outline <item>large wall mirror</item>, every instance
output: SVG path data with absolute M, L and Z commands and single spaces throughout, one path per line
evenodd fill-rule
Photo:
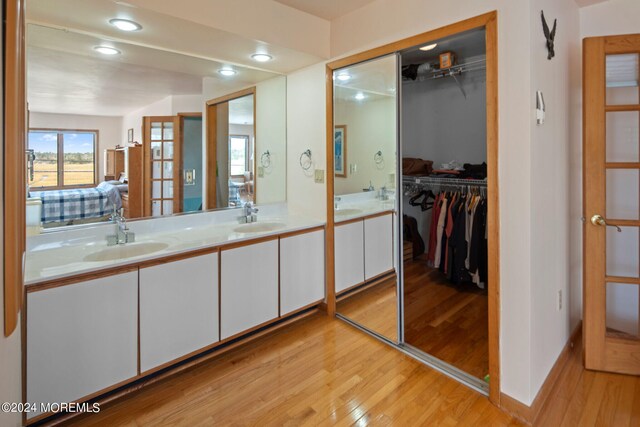
M 397 59 L 395 54 L 334 71 L 334 168 L 335 282 L 338 314 L 394 342 L 398 342 L 398 280 L 395 244 L 397 230 L 396 184 L 397 172 Z
M 151 11 L 136 11 L 143 18 L 142 27 L 115 37 L 105 36 L 114 26 L 109 20 L 128 8 L 115 2 L 56 1 L 32 0 L 27 8 L 27 97 L 29 108 L 29 129 L 27 145 L 27 207 L 28 229 L 33 233 L 66 229 L 70 226 L 108 222 L 115 210 L 128 219 L 163 216 L 214 209 L 239 207 L 248 202 L 261 204 L 286 201 L 286 77 L 257 67 L 246 67 L 190 53 L 188 45 L 181 51 L 157 43 L 170 40 L 159 35 L 160 23 L 172 33 L 206 34 L 197 24 Z M 70 24 L 72 11 L 92 18 L 75 26 Z M 155 37 L 153 46 L 140 37 Z

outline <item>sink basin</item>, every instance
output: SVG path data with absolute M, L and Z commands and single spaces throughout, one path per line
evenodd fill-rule
M 350 208 L 346 209 L 335 210 L 334 213 L 337 216 L 346 216 L 355 215 L 359 214 L 363 212 L 361 209 L 348 209 Z
M 233 229 L 234 232 L 243 233 L 248 233 L 265 232 L 277 230 L 285 227 L 285 223 L 275 222 L 256 222 L 254 223 L 244 224 L 237 227 Z
M 94 262 L 107 261 L 146 255 L 166 249 L 169 245 L 165 243 L 155 242 L 149 242 L 145 243 L 131 243 L 129 244 L 112 246 L 97 252 L 86 255 L 83 260 L 89 262 Z

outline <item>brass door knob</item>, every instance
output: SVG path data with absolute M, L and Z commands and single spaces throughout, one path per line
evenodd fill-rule
M 605 218 L 598 214 L 596 214 L 591 217 L 591 222 L 593 225 L 600 226 L 608 226 L 607 222 L 606 222 Z M 616 228 L 618 232 L 622 232 L 621 228 L 619 226 L 615 225 L 613 226 L 616 227 Z

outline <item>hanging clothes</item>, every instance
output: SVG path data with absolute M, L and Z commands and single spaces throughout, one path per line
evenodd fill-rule
M 459 192 L 443 192 L 436 194 L 433 204 L 431 220 L 429 224 L 429 235 L 427 251 L 427 265 L 439 269 L 453 284 L 474 283 L 479 287 L 484 288 L 487 281 L 488 248 L 487 243 L 487 203 L 485 197 L 475 194 L 467 194 Z

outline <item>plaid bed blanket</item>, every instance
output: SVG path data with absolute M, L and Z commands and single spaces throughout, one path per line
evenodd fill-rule
M 100 188 L 87 188 L 85 189 L 58 190 L 35 192 L 31 192 L 32 197 L 37 197 L 41 199 L 42 203 L 42 210 L 41 217 L 42 223 L 59 222 L 63 222 L 80 219 L 100 217 L 110 214 L 113 210 L 113 203 L 110 201 L 108 191 Z

